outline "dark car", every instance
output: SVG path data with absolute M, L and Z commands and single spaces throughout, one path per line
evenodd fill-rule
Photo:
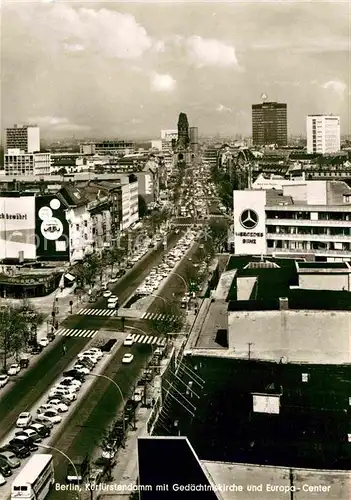
M 89 358 L 86 357 L 79 360 L 79 364 L 80 364 L 86 367 L 90 370 L 92 370 L 93 369 L 95 365 Z
M 29 366 L 29 359 L 27 358 L 23 358 L 22 360 L 21 358 L 19 362 L 21 369 L 26 368 Z
M 38 450 L 38 446 L 34 443 L 33 439 L 30 438 L 24 435 L 16 435 L 15 438 L 10 441 L 9 444 L 21 444 L 27 448 L 31 451 L 36 451 Z
M 32 353 L 30 354 L 40 354 L 42 351 L 43 347 L 37 344 L 38 345 L 33 346 L 30 352 Z
M 25 446 L 20 442 L 18 442 L 14 440 L 12 440 L 9 444 L 7 448 L 10 452 L 11 450 L 17 458 L 25 458 L 30 456 L 30 449 Z
M 107 343 L 102 346 L 101 349 L 102 352 L 110 352 L 112 348 L 115 344 L 116 343 L 116 339 L 111 339 L 107 341 Z
M 8 477 L 12 474 L 12 470 L 11 468 L 5 460 L 3 460 L 0 456 L 0 475 L 1 473 L 4 477 Z
M 15 437 L 18 436 L 22 436 L 20 435 L 26 436 L 33 440 L 34 443 L 40 442 L 43 440 L 42 439 L 38 432 L 34 429 L 28 427 L 15 432 Z
M 85 381 L 85 377 L 84 373 L 82 373 L 76 370 L 69 370 L 63 373 L 64 378 L 65 377 L 72 377 L 77 380 L 83 382 Z
M 46 428 L 51 429 L 52 429 L 54 424 L 48 419 L 46 419 L 43 417 L 42 416 L 40 420 L 36 419 L 32 422 L 35 424 L 37 424 L 44 425 Z
M 50 434 L 50 429 L 44 425 L 39 423 L 33 423 L 27 428 L 32 429 L 42 438 L 48 437 Z

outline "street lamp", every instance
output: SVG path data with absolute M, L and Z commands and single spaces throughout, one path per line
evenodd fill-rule
M 105 375 L 93 373 L 89 372 L 88 376 L 92 376 L 105 379 L 112 383 L 116 388 L 117 389 L 122 401 L 123 407 L 123 447 L 125 447 L 125 436 L 126 432 L 125 417 L 125 400 L 122 391 L 120 387 L 114 380 L 109 377 Z
M 77 498 L 80 499 L 81 497 L 80 481 L 77 469 L 74 463 L 68 455 L 66 454 L 61 450 L 53 446 L 48 445 L 44 445 L 40 443 L 36 443 L 38 447 L 41 447 L 45 449 L 52 450 L 53 450 L 61 454 L 72 466 L 74 470 L 77 480 L 77 487 L 78 485 L 77 492 Z

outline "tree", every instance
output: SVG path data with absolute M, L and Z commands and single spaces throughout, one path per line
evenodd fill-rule
M 208 226 L 208 233 L 213 242 L 215 250 L 219 250 L 222 245 L 227 241 L 229 224 L 229 220 L 221 218 L 223 219 L 212 219 Z
M 161 314 L 167 317 L 164 319 L 152 319 L 148 321 L 149 324 L 152 330 L 158 333 L 158 334 L 165 335 L 172 332 L 173 333 L 179 332 L 183 328 L 185 321 L 185 312 L 181 310 L 177 302 L 165 302 L 157 308 L 156 314 Z
M 23 310 L 23 305 L 15 307 L 16 306 L 8 305 L 0 311 L 0 348 L 3 352 L 3 368 L 6 372 L 8 356 L 15 354 L 17 361 L 20 353 L 27 346 L 29 325 L 28 320 Z

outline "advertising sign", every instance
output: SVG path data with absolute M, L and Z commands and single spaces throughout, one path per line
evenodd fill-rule
M 26 195 L 13 192 L 12 194 L 6 193 L 6 196 L 0 196 L 0 260 L 11 259 L 32 260 L 36 258 L 35 225 L 35 198 L 34 194 Z
M 44 195 L 36 197 L 36 230 L 38 246 L 37 251 L 37 256 L 43 259 L 52 260 L 69 260 L 69 226 L 66 218 L 65 207 L 61 201 L 54 195 Z
M 252 394 L 253 398 L 253 412 L 261 413 L 278 414 L 280 413 L 280 395 L 256 394 Z
M 245 191 L 233 191 L 234 235 L 234 253 L 237 255 L 257 255 L 266 254 L 266 239 L 265 214 L 266 192 L 262 190 L 249 190 Z

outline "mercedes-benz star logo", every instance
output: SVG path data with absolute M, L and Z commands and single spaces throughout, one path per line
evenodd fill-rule
M 253 229 L 257 226 L 259 218 L 257 213 L 254 210 L 250 209 L 246 209 L 241 213 L 240 218 L 240 223 L 245 229 L 249 230 Z

